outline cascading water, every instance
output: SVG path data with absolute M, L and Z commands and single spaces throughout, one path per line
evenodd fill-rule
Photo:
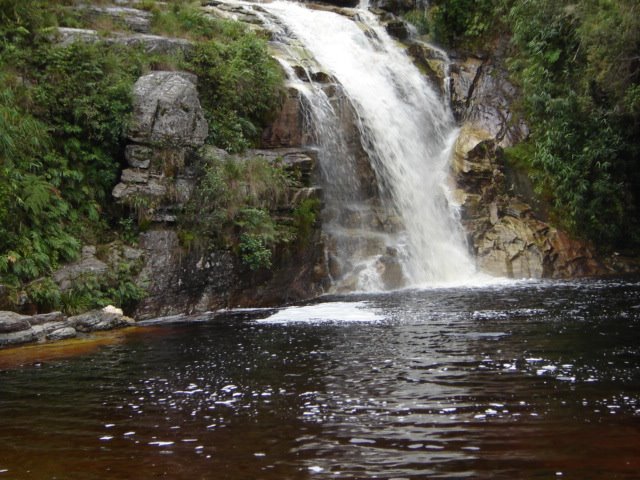
M 289 66 L 289 77 L 304 96 L 316 134 L 320 155 L 319 163 L 324 174 L 326 205 L 324 223 L 333 262 L 338 264 L 334 278 L 337 289 L 373 290 L 413 285 L 462 284 L 477 276 L 474 264 L 468 252 L 447 183 L 449 162 L 457 132 L 450 111 L 409 58 L 379 23 L 374 15 L 361 6 L 351 17 L 324 10 L 313 10 L 292 2 L 276 1 L 259 5 L 279 23 L 278 41 L 289 45 L 286 57 L 299 65 L 311 61 L 299 55 L 302 46 L 305 56 L 311 56 L 320 68 L 334 78 L 352 106 L 361 144 L 375 173 L 377 194 L 375 199 L 367 198 L 358 176 L 357 153 L 347 145 L 335 99 L 327 95 L 327 88 L 313 82 L 310 74 L 303 82 Z

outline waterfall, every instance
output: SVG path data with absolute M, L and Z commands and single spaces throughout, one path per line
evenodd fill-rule
M 391 38 L 373 15 L 361 5 L 350 17 L 329 11 L 310 9 L 296 3 L 275 1 L 259 5 L 280 24 L 279 41 L 289 45 L 286 55 L 307 66 L 311 63 L 334 79 L 353 110 L 361 145 L 375 174 L 377 194 L 374 199 L 368 197 L 358 175 L 358 155 L 344 137 L 336 103 L 341 97 L 334 92 L 332 99 L 327 88 L 310 81 L 311 75 L 303 82 L 290 73 L 290 80 L 297 83 L 308 105 L 310 121 L 316 128 L 321 168 L 324 174 L 327 207 L 324 221 L 332 260 L 336 265 L 334 279 L 338 288 L 368 290 L 413 286 L 468 283 L 476 274 L 473 261 L 469 255 L 449 186 L 449 163 L 458 130 L 447 106 L 397 43 Z

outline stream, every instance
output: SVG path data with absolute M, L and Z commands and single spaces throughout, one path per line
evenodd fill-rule
M 566 282 L 531 281 L 485 287 L 408 290 L 376 294 L 324 297 L 311 303 L 277 310 L 240 310 L 222 314 L 166 319 L 128 330 L 88 351 L 39 359 L 37 353 L 12 364 L 0 363 L 0 479 L 119 479 L 160 478 L 183 479 L 419 479 L 638 478 L 640 462 L 640 283 L 628 279 Z

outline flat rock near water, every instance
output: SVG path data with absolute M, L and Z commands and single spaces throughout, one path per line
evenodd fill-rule
M 124 315 L 121 309 L 110 306 L 101 309 L 95 310 L 76 316 L 68 317 L 60 312 L 54 312 L 30 316 L 8 311 L 0 311 L 0 348 L 36 342 L 40 342 L 74 338 L 80 333 L 108 330 L 134 325 L 134 320 Z

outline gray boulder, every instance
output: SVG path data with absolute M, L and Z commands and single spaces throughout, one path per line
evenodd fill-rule
M 77 332 L 74 328 L 70 327 L 63 327 L 55 330 L 48 334 L 45 339 L 53 341 L 66 339 L 73 338 L 77 336 Z
M 4 334 L 23 331 L 31 328 L 31 325 L 29 321 L 30 317 L 13 312 L 7 311 L 0 311 L 0 334 Z
M 90 29 L 84 29 L 64 27 L 60 27 L 57 31 L 56 41 L 61 45 L 65 47 L 77 42 L 86 43 L 96 43 L 100 41 L 100 35 L 96 30 Z
M 123 315 L 122 310 L 109 306 L 99 310 L 91 311 L 77 316 L 69 317 L 68 321 L 68 325 L 80 332 L 87 332 L 109 330 L 134 324 L 132 319 Z
M 188 147 L 197 148 L 203 145 L 208 133 L 208 127 L 200 104 L 196 87 L 197 79 L 195 75 L 183 72 L 165 72 L 159 71 L 150 73 L 138 79 L 135 85 L 133 94 L 134 112 L 131 126 L 129 132 L 129 138 L 135 142 L 149 145 L 177 147 Z
M 37 325 L 41 325 L 45 324 L 50 323 L 64 322 L 66 320 L 66 316 L 61 312 L 55 311 L 50 313 L 40 314 L 36 314 L 29 318 L 30 324 L 34 326 Z
M 153 14 L 149 12 L 135 8 L 120 6 L 88 6 L 84 7 L 91 16 L 96 18 L 103 17 L 109 18 L 116 23 L 120 23 L 133 31 L 147 34 L 151 26 L 151 22 Z
M 37 340 L 37 335 L 29 321 L 30 317 L 7 311 L 0 311 L 0 347 L 22 344 L 31 342 Z

